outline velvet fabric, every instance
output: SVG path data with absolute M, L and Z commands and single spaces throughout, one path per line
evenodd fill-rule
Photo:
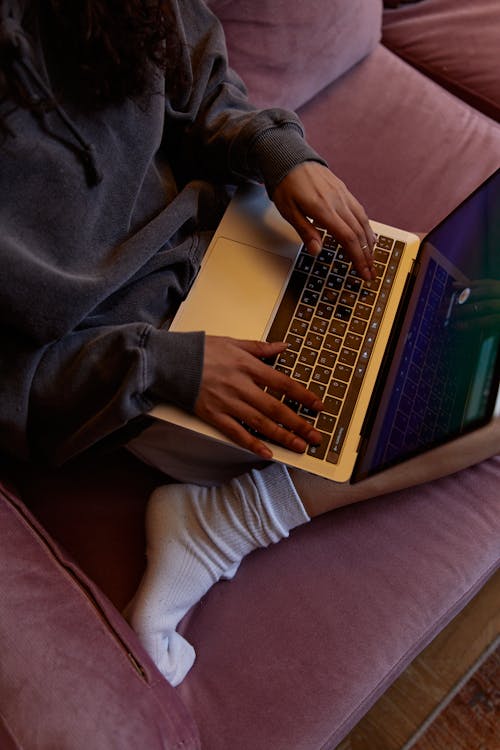
M 82 572 L 99 563 L 98 581 L 120 608 L 145 565 L 141 543 L 129 544 L 134 529 L 142 539 L 142 517 L 149 490 L 160 482 L 158 475 L 123 453 L 99 461 L 87 458 L 56 472 L 18 472 L 19 487 L 44 524 L 43 530 L 17 498 L 2 486 L 0 497 L 2 556 L 0 635 L 4 655 L 0 667 L 0 737 L 6 749 L 57 750 L 163 748 L 218 750 L 269 748 L 278 750 L 332 750 L 406 665 L 472 597 L 498 565 L 500 529 L 500 457 L 439 481 L 338 510 L 292 532 L 290 539 L 246 557 L 234 581 L 218 583 L 184 620 L 180 630 L 195 645 L 198 655 L 194 668 L 179 688 L 173 690 L 160 676 L 128 626 L 97 585 Z M 49 529 L 67 549 L 74 549 L 79 565 L 51 539 Z
M 491 122 L 457 99 L 381 45 L 352 70 L 299 110 L 308 138 L 312 144 L 327 160 L 331 169 L 346 182 L 351 190 L 363 204 L 370 218 L 416 232 L 426 232 L 434 226 L 488 176 L 500 166 L 500 128 L 491 127 Z
M 419 651 L 460 611 L 498 565 L 500 528 L 500 457 L 430 484 L 335 511 L 295 531 L 288 540 L 246 558 L 233 582 L 219 582 L 183 621 L 182 631 L 199 652 L 196 664 L 184 683 L 174 691 L 161 677 L 119 612 L 133 593 L 144 566 L 143 510 L 151 489 L 165 480 L 122 451 L 109 456 L 86 456 L 58 471 L 20 465 L 15 477 L 19 495 L 0 489 L 0 747 L 4 750 L 138 750 L 198 750 L 332 750 Z M 326 155 L 333 170 L 348 183 L 374 218 L 418 231 L 427 230 L 500 164 L 500 127 L 441 89 L 386 48 L 377 45 L 382 3 L 376 0 L 290 4 L 282 0 L 216 0 L 212 4 L 225 23 L 232 62 L 244 77 L 255 101 L 298 105 L 312 144 Z M 351 36 L 330 33 L 335 11 Z M 435 0 L 425 0 L 404 12 L 431 7 Z
M 185 621 L 183 632 L 199 653 L 197 663 L 178 691 L 200 727 L 203 750 L 254 750 L 258 748 L 280 750 L 333 750 L 388 685 L 473 596 L 498 564 L 500 529 L 500 456 L 464 472 L 433 483 L 335 511 L 293 532 L 288 540 L 246 558 L 233 582 L 223 582 L 210 591 Z
M 2 545 L 2 573 L 0 577 L 0 642 L 2 646 L 0 665 L 0 745 L 3 750 L 87 750 L 134 749 L 163 750 L 178 748 L 193 750 L 199 748 L 198 731 L 179 697 L 158 672 L 121 616 L 95 585 L 51 539 L 15 495 L 0 483 L 0 522 Z
M 500 66 L 500 3 L 496 0 L 425 0 L 423 2 L 385 10 L 383 18 L 383 41 L 389 48 L 461 98 L 494 119 L 500 122 L 500 77 L 498 73 Z
M 230 64 L 238 71 L 249 88 L 252 100 L 259 106 L 279 106 L 296 109 L 370 53 L 378 43 L 381 35 L 382 8 L 380 0 L 331 0 L 326 3 L 321 0 L 291 3 L 287 0 L 210 0 L 209 5 L 224 25 Z

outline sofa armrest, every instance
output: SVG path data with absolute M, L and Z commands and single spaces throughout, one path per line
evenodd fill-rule
M 161 676 L 120 614 L 47 535 L 15 494 L 0 483 L 0 569 L 0 641 L 3 647 L 0 667 L 0 743 L 7 748 L 58 748 L 62 750 L 106 750 L 117 746 L 122 750 L 180 748 L 194 750 L 199 748 L 198 732 L 190 715 L 176 692 Z

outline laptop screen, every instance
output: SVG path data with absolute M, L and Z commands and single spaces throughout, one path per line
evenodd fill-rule
M 497 172 L 425 238 L 395 326 L 395 330 L 376 388 L 374 403 L 367 416 L 363 430 L 364 440 L 355 472 L 356 479 L 367 476 L 418 454 L 487 423 L 493 414 L 498 393 L 500 369 L 500 172 Z

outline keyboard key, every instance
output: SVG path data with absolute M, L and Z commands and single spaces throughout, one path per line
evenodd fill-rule
M 312 371 L 312 367 L 306 366 L 301 363 L 297 363 L 292 375 L 292 379 L 298 380 L 302 382 L 308 382 L 310 378 Z
M 332 266 L 332 273 L 338 276 L 346 276 L 348 272 L 349 267 L 348 263 L 342 262 L 337 259 L 334 262 Z
M 343 283 L 343 278 L 339 276 L 333 275 L 335 274 L 330 274 L 327 279 L 326 286 L 331 289 L 338 290 L 342 289 Z
M 308 386 L 308 390 L 318 396 L 322 400 L 324 397 L 326 390 L 326 386 L 323 384 L 318 382 L 312 381 Z
M 306 289 L 310 291 L 318 293 L 322 290 L 324 282 L 322 278 L 311 277 L 308 278 L 306 285 Z
M 327 330 L 328 326 L 328 320 L 323 319 L 318 317 L 314 317 L 310 324 L 310 331 L 321 334 L 325 334 Z
M 297 353 L 290 350 L 286 350 L 279 355 L 278 360 L 278 364 L 292 369 L 295 364 L 297 357 Z
M 338 304 L 335 310 L 334 317 L 343 321 L 349 321 L 352 315 L 352 308 L 342 305 Z
M 316 427 L 319 431 L 327 433 L 333 433 L 337 421 L 334 415 L 328 413 L 322 412 L 319 416 L 316 423 Z
M 309 306 L 314 306 L 317 304 L 319 297 L 319 292 L 314 292 L 309 289 L 306 289 L 303 294 L 301 300 L 302 303 Z
M 328 389 L 328 394 L 338 399 L 343 399 L 345 395 L 347 388 L 347 383 L 333 378 Z
M 324 245 L 321 251 L 317 257 L 318 261 L 329 264 L 334 260 L 335 254 L 333 250 L 328 249 Z
M 355 316 L 364 320 L 368 320 L 371 316 L 372 308 L 366 304 L 358 303 L 355 308 L 354 311 Z
M 355 364 L 358 354 L 356 351 L 345 348 L 339 353 L 339 363 L 351 366 Z
M 331 396 L 325 396 L 323 401 L 325 407 L 324 411 L 331 415 L 335 416 L 339 414 L 342 402 L 338 399 Z
M 314 365 L 318 356 L 318 351 L 306 348 L 303 348 L 299 355 L 299 361 L 304 364 L 311 366 Z
M 375 260 L 381 263 L 386 264 L 389 257 L 389 252 L 386 251 L 381 249 L 380 247 L 376 247 L 373 254 L 374 260 Z
M 357 296 L 354 292 L 343 291 L 340 296 L 339 302 L 343 305 L 347 305 L 349 307 L 354 307 L 357 300 Z
M 346 366 L 348 365 L 338 364 L 334 371 L 334 378 L 345 382 L 349 382 L 352 372 L 352 367 Z
M 331 289 L 325 287 L 321 296 L 321 301 L 330 305 L 335 304 L 338 298 L 338 292 Z
M 364 334 L 367 326 L 367 322 L 356 317 L 351 320 L 349 327 L 349 331 L 360 335 Z
M 317 305 L 316 314 L 320 317 L 324 318 L 326 320 L 330 320 L 333 314 L 334 308 L 333 306 L 322 302 Z
M 321 335 L 313 332 L 309 332 L 305 338 L 304 342 L 306 347 L 316 349 L 320 349 L 325 338 Z
M 302 346 L 303 342 L 303 338 L 297 335 L 293 334 L 288 334 L 285 340 L 287 344 L 288 342 L 289 348 L 293 351 L 299 351 Z
M 290 332 L 299 336 L 304 336 L 308 329 L 307 321 L 297 319 L 293 319 L 292 323 L 290 327 Z
M 300 319 L 310 321 L 313 315 L 314 310 L 311 306 L 300 304 L 297 309 L 296 316 Z
M 345 339 L 345 343 L 349 348 L 354 349 L 359 349 L 362 343 L 362 337 L 358 335 L 348 332 Z
M 359 300 L 363 303 L 369 305 L 373 305 L 376 300 L 376 296 L 375 292 L 370 289 L 363 287 L 359 294 Z M 385 291 L 384 293 L 386 296 L 387 294 Z
M 380 235 L 376 243 L 378 247 L 389 251 L 392 249 L 393 241 L 391 238 L 381 235 Z
M 316 261 L 314 264 L 312 271 L 312 276 L 318 277 L 324 280 L 330 271 L 330 266 L 320 262 Z
M 344 285 L 344 289 L 351 291 L 355 293 L 358 292 L 362 285 L 360 278 L 355 278 L 349 275 L 346 280 Z
M 317 445 L 313 445 L 309 446 L 308 451 L 308 455 L 319 459 L 323 459 L 325 457 L 330 439 L 331 436 L 326 434 L 322 434 L 321 442 Z
M 342 338 L 338 336 L 328 334 L 324 340 L 324 348 L 331 352 L 338 352 L 342 344 Z
M 337 356 L 335 353 L 327 351 L 322 351 L 319 355 L 318 364 L 326 367 L 333 368 L 337 360 Z
M 314 261 L 314 257 L 306 253 L 300 253 L 297 259 L 295 267 L 296 269 L 304 272 L 309 273 L 313 265 Z
M 314 371 L 313 378 L 314 381 L 324 384 L 328 384 L 331 376 L 331 369 L 321 366 L 317 366 Z
M 330 325 L 329 330 L 330 333 L 337 336 L 343 336 L 347 328 L 347 323 L 336 319 L 333 319 Z

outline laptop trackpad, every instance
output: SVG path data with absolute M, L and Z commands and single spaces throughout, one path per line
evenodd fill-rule
M 172 331 L 190 331 L 203 330 L 212 335 L 225 335 L 237 338 L 262 339 L 271 316 L 276 308 L 289 275 L 294 259 L 221 237 L 208 250 L 199 273 L 185 301 L 181 306 L 171 326 Z

